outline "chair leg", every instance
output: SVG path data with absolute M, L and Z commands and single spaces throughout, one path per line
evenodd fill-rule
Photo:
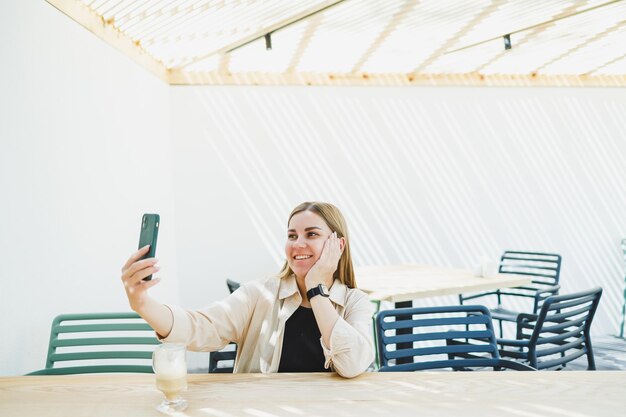
M 503 320 L 499 320 L 499 326 L 500 334 L 500 338 L 504 338 L 503 331 Z
M 585 332 L 585 346 L 587 350 L 587 354 L 588 366 L 587 370 L 596 370 L 595 360 L 593 352 L 591 340 L 588 332 Z

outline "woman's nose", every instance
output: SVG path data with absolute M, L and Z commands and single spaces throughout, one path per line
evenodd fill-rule
M 294 240 L 294 245 L 295 247 L 299 247 L 301 248 L 306 246 L 306 243 L 304 239 L 298 238 L 295 242 Z

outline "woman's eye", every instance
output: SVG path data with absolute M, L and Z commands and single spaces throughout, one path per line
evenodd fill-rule
M 316 236 L 320 236 L 315 232 L 309 232 L 308 236 L 311 237 Z
M 296 235 L 294 234 L 289 234 L 288 237 L 289 240 L 293 240 L 296 239 Z

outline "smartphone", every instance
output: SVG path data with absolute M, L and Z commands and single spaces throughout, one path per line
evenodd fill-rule
M 145 213 L 142 218 L 139 245 L 139 249 L 149 244 L 150 246 L 148 251 L 141 259 L 151 258 L 155 256 L 160 219 L 159 214 L 151 214 Z M 152 275 L 149 276 L 142 279 L 148 281 L 152 279 Z

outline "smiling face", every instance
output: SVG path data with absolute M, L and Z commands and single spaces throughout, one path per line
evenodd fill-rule
M 303 211 L 294 215 L 289 221 L 285 251 L 288 265 L 298 278 L 304 278 L 310 269 L 317 261 L 320 258 L 325 242 L 332 232 L 322 217 L 310 211 Z

